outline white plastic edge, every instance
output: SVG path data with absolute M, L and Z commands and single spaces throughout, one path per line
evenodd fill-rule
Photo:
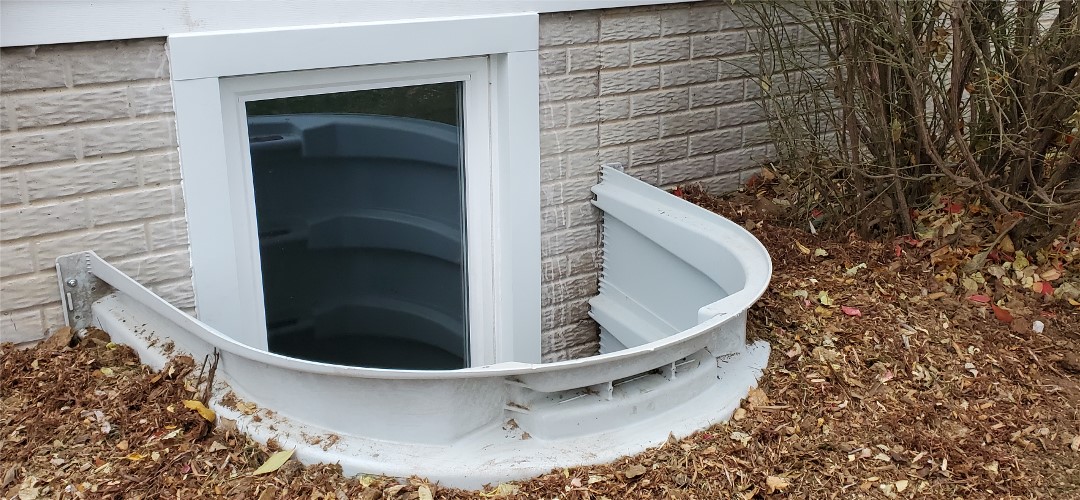
M 176 308 L 93 253 L 86 252 L 90 272 L 108 283 L 122 293 L 132 297 L 213 347 L 265 364 L 299 372 L 363 378 L 418 379 L 442 379 L 525 375 L 564 371 L 570 368 L 585 368 L 603 365 L 629 366 L 635 359 L 688 341 L 737 317 L 731 314 L 717 314 L 693 327 L 664 339 L 621 351 L 584 358 L 550 363 L 536 364 L 514 362 L 452 370 L 405 370 L 370 368 L 336 365 L 297 359 L 250 347 L 232 339 L 206 324 Z M 728 245 L 734 243 L 753 248 L 755 256 L 740 260 L 740 265 L 751 265 L 765 274 L 750 273 L 743 289 L 706 307 L 721 311 L 742 312 L 749 308 L 766 290 L 771 276 L 771 260 L 763 246 L 745 229 L 706 210 L 700 209 L 725 230 L 716 233 L 715 240 L 718 244 Z M 625 189 L 643 190 L 656 188 L 613 169 L 605 168 L 604 181 Z M 598 195 L 597 205 L 603 207 L 605 183 L 594 187 Z M 765 267 L 751 262 L 754 258 L 766 260 Z
M 159 37 L 185 33 L 360 22 L 366 22 L 515 13 L 560 12 L 664 4 L 698 0 L 416 0 L 409 1 L 393 0 L 264 0 L 256 4 L 229 0 L 1 0 L 3 14 L 0 18 L 0 46 L 4 47 Z
M 172 79 L 178 81 L 204 78 L 379 64 L 397 62 L 444 59 L 537 50 L 539 31 L 536 14 L 524 13 L 429 19 L 419 19 L 284 27 L 178 34 L 169 36 Z
M 632 387 L 614 400 L 587 395 L 576 408 L 538 408 L 534 416 L 511 409 L 490 408 L 513 382 L 497 376 L 455 381 L 352 380 L 357 390 L 338 391 L 320 400 L 319 380 L 337 384 L 333 377 L 314 379 L 303 375 L 260 370 L 257 365 L 223 355 L 210 404 L 219 417 L 235 421 L 238 428 L 260 443 L 274 439 L 283 449 L 292 449 L 302 463 L 338 463 L 346 474 L 380 474 L 403 478 L 418 475 L 449 487 L 473 488 L 537 476 L 557 468 L 609 462 L 659 444 L 673 436 L 680 438 L 729 418 L 749 389 L 755 387 L 771 353 L 767 343 L 759 341 L 697 368 L 689 377 L 660 382 L 664 387 Z M 95 323 L 112 333 L 114 341 L 134 346 L 146 364 L 160 370 L 168 360 L 161 348 L 145 345 L 145 325 L 152 313 L 143 313 L 129 299 L 114 293 L 93 304 Z M 232 377 L 223 368 L 242 364 L 259 372 L 264 379 L 285 381 L 303 380 L 304 392 L 284 391 L 276 400 L 240 398 L 258 405 L 253 415 L 224 400 L 232 391 Z M 343 433 L 317 420 L 291 417 L 299 404 L 320 415 L 342 415 L 357 432 Z M 458 429 L 444 422 L 453 419 L 470 423 L 468 432 L 449 437 L 439 432 Z M 393 426 L 407 442 L 378 435 L 376 427 Z M 546 436 L 524 434 L 537 422 L 549 428 Z M 372 406 L 384 408 L 376 417 L 356 410 Z M 195 352 L 196 361 L 209 352 Z
M 715 308 L 739 312 L 709 317 L 699 324 L 667 338 L 609 354 L 550 364 L 507 363 L 452 371 L 387 370 L 331 365 L 284 357 L 237 343 L 169 304 L 89 251 L 62 259 L 75 272 L 83 272 L 110 285 L 112 291 L 91 305 L 93 323 L 111 333 L 115 341 L 133 346 L 147 364 L 160 369 L 169 354 L 187 353 L 197 360 L 219 352 L 221 362 L 211 404 L 220 416 L 236 420 L 241 429 L 260 440 L 274 439 L 287 448 L 294 448 L 301 461 L 340 463 L 347 473 L 365 472 L 402 476 L 421 474 L 450 486 L 469 488 L 536 475 L 557 467 L 606 462 L 664 441 L 670 433 L 680 437 L 728 417 L 767 364 L 769 349 L 764 341 L 744 346 L 746 311 L 769 283 L 769 275 L 746 274 L 738 305 L 722 298 Z M 769 256 L 750 234 L 726 220 L 608 168 L 597 191 L 597 204 L 618 213 L 646 238 L 661 236 L 656 229 L 673 222 L 675 232 L 700 231 L 692 237 L 711 236 L 704 246 L 725 251 L 734 242 L 748 247 L 729 266 L 764 258 L 752 271 L 767 269 Z M 239 411 L 225 399 L 232 391 L 262 408 L 258 418 Z M 59 260 L 61 296 L 69 285 Z M 108 293 L 80 276 L 85 287 Z M 624 212 L 628 200 L 637 209 Z M 75 317 L 89 312 L 77 307 Z

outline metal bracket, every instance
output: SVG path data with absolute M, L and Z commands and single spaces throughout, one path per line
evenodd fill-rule
M 77 331 L 90 325 L 92 320 L 91 307 L 94 302 L 108 294 L 112 288 L 105 282 L 93 275 L 88 252 L 81 252 L 56 258 L 56 267 L 61 300 L 65 319 L 65 324 Z

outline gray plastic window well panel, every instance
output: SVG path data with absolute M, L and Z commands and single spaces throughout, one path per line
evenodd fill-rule
M 464 161 L 462 150 L 461 82 L 444 83 L 292 97 L 247 102 L 248 132 L 258 231 L 268 347 L 270 351 L 302 359 L 354 366 L 412 369 L 453 369 L 468 366 L 465 272 Z
M 77 328 L 93 324 L 109 332 L 114 341 L 131 345 L 148 365 L 160 369 L 169 355 L 188 354 L 197 359 L 217 355 L 220 360 L 209 406 L 259 441 L 274 439 L 304 462 L 339 463 L 346 472 L 400 476 L 421 475 L 450 486 L 470 488 L 538 475 L 559 467 L 607 462 L 664 442 L 669 435 L 684 436 L 729 417 L 760 376 L 770 354 L 767 342 L 746 343 L 746 313 L 767 287 L 772 269 L 769 256 L 760 243 L 740 226 L 608 167 L 601 183 L 593 188 L 604 222 L 602 283 L 589 312 L 600 324 L 606 338 L 604 353 L 586 358 L 543 364 L 511 362 L 452 370 L 383 369 L 323 363 L 274 353 L 244 345 L 177 309 L 89 251 L 62 257 L 57 262 L 60 291 L 69 324 Z M 226 394 L 255 403 L 260 410 L 249 416 L 221 402 Z M 643 266 L 674 270 L 669 279 L 642 272 Z

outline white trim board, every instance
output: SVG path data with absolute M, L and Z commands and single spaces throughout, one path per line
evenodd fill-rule
M 378 22 L 181 34 L 169 37 L 173 81 L 193 79 L 390 63 L 406 61 L 445 59 L 537 50 L 538 26 L 535 15 L 514 14 L 463 18 L 448 18 Z M 484 36 L 462 36 L 470 33 L 482 33 Z M 359 50 L 341 50 L 346 47 L 353 47 Z
M 222 0 L 0 0 L 0 43 L 2 47 L 160 37 L 184 33 L 379 21 L 534 12 L 558 12 L 675 3 L 697 0 L 349 0 L 267 0 L 256 2 Z

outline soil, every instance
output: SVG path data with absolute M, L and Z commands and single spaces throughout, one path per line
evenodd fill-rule
M 368 476 L 346 477 L 336 465 L 302 466 L 293 459 L 265 474 L 253 474 L 271 458 L 282 458 L 274 442 L 260 446 L 219 419 L 214 426 L 199 411 L 205 368 L 181 355 L 159 373 L 146 368 L 129 348 L 111 343 L 104 332 L 89 331 L 77 336 L 65 329 L 32 349 L 0 348 L 0 492 L 7 498 L 138 498 L 473 499 L 498 497 L 559 499 L 898 498 L 1080 498 L 1080 309 L 1069 301 L 987 280 L 975 294 L 950 285 L 922 248 L 835 235 L 826 237 L 776 223 L 777 207 L 752 197 L 722 202 L 693 189 L 676 193 L 723 214 L 750 229 L 768 248 L 776 265 L 771 287 L 750 313 L 750 336 L 768 340 L 774 348 L 764 377 L 730 421 L 610 464 L 556 470 L 532 480 L 490 486 L 482 491 L 455 491 L 416 477 L 406 480 Z

